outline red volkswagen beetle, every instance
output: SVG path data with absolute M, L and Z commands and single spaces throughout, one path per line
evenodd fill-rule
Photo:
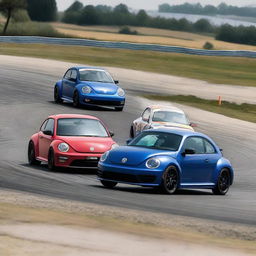
M 53 115 L 48 117 L 41 126 L 40 131 L 32 136 L 29 142 L 28 149 L 28 160 L 30 165 L 38 165 L 42 162 L 48 162 L 48 166 L 50 170 L 54 170 L 56 167 L 81 168 L 87 168 L 92 169 L 97 168 L 98 161 L 103 153 L 118 146 L 112 138 L 113 133 L 109 132 L 103 122 L 94 116 L 84 115 L 63 114 L 61 115 Z

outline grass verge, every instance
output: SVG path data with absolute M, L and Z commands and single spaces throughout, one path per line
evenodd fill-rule
M 229 84 L 247 86 L 256 86 L 256 59 L 224 57 L 218 57 L 196 56 L 180 54 L 154 52 L 150 51 L 139 51 L 115 49 L 76 46 L 47 45 L 33 44 L 24 44 L 0 43 L 0 54 L 9 55 L 34 57 L 67 61 L 84 64 L 104 66 L 112 66 L 146 71 L 192 78 L 220 84 Z
M 239 119 L 256 123 L 256 105 L 254 104 L 245 104 L 247 103 L 241 104 L 232 103 L 225 101 L 223 101 L 221 106 L 219 106 L 216 100 L 208 100 L 189 95 L 189 96 L 180 95 L 174 96 L 151 95 L 145 95 L 143 96 L 149 99 L 154 100 L 173 102 L 179 103 L 185 105 L 187 105 L 202 109 L 208 111 L 217 113 L 222 114 L 226 116 Z

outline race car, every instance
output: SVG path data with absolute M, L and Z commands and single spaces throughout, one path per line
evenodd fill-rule
M 187 117 L 184 112 L 180 109 L 176 108 L 177 107 L 165 106 L 154 105 L 146 108 L 138 119 L 134 120 L 131 126 L 130 131 L 130 137 L 132 138 L 134 137 L 144 130 L 148 129 L 152 129 L 161 127 L 178 128 L 185 129 L 193 131 L 193 127 L 196 127 L 196 124 L 192 123 L 190 123 Z
M 102 69 L 93 67 L 73 67 L 68 69 L 63 78 L 56 83 L 54 87 L 54 99 L 56 103 L 62 103 L 63 101 L 72 102 L 75 107 L 79 107 L 80 105 L 95 106 L 109 106 L 114 107 L 116 111 L 122 111 L 124 107 L 125 103 L 125 93 L 123 89 L 116 84 L 120 83 L 116 80 L 114 80 L 108 72 Z
M 39 132 L 32 135 L 28 145 L 28 161 L 30 165 L 38 165 L 42 162 L 47 162 L 49 170 L 54 170 L 59 167 L 72 168 L 78 168 L 97 169 L 97 165 L 100 158 L 103 153 L 118 146 L 112 138 L 114 134 L 108 131 L 108 130 L 101 120 L 93 116 L 85 115 L 61 114 L 63 115 L 53 115 L 48 117 L 41 126 Z
M 224 158 L 221 151 L 214 141 L 204 134 L 187 130 L 177 129 L 159 128 L 161 129 L 155 129 L 143 131 L 136 137 L 129 142 L 127 146 L 122 146 L 107 152 L 103 154 L 99 162 L 98 178 L 105 187 L 112 188 L 119 183 L 124 183 L 132 185 L 155 187 L 168 194 L 173 194 L 179 189 L 183 188 L 196 189 L 212 189 L 213 193 L 219 195 L 225 195 L 228 191 L 233 182 L 233 169 L 230 162 Z

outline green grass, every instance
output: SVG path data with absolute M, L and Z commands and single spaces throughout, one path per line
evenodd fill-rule
M 154 100 L 173 102 L 179 103 L 185 105 L 187 105 L 198 108 L 208 111 L 225 115 L 226 116 L 239 119 L 256 123 L 256 105 L 254 104 L 245 104 L 247 103 L 241 104 L 232 103 L 225 101 L 223 101 L 221 106 L 219 106 L 217 101 L 215 100 L 208 100 L 189 95 L 190 96 L 179 95 L 171 96 L 153 95 L 145 95 L 143 96 L 149 99 Z
M 153 51 L 138 51 L 115 49 L 100 48 L 73 46 L 45 45 L 33 44 L 8 44 L 0 43 L 0 54 L 22 56 L 27 56 L 60 60 L 92 65 L 111 66 L 134 69 L 173 75 L 198 79 L 214 83 L 223 84 L 229 84 L 247 86 L 256 86 L 256 59 L 242 58 L 197 56 L 180 54 L 152 52 Z

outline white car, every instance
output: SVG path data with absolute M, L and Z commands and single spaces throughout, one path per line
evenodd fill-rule
M 154 105 L 146 108 L 138 119 L 134 120 L 131 126 L 130 133 L 130 137 L 132 138 L 134 137 L 144 130 L 149 129 L 151 129 L 163 127 L 178 128 L 190 130 L 194 131 L 193 127 L 196 127 L 196 124 L 190 122 L 185 113 L 180 109 L 175 107 L 163 106 L 158 106 Z

